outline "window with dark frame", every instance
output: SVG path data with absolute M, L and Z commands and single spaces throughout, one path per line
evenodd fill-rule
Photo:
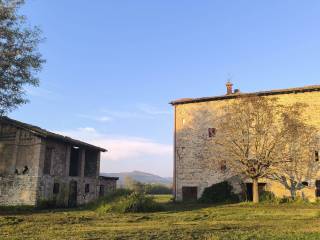
M 315 151 L 315 161 L 318 162 L 319 160 L 319 151 Z
M 89 184 L 85 184 L 85 193 L 89 193 L 90 191 L 90 185 Z
M 216 133 L 216 128 L 208 128 L 208 134 L 209 138 L 215 137 Z
M 59 183 L 54 183 L 53 190 L 53 194 L 58 194 L 59 193 L 59 189 L 60 187 Z

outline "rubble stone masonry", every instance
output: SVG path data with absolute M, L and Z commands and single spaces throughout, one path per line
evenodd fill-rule
M 175 168 L 174 172 L 175 176 L 175 196 L 178 201 L 182 200 L 182 187 L 197 187 L 197 197 L 199 198 L 205 188 L 222 181 L 227 180 L 231 181 L 234 186 L 235 192 L 240 193 L 242 190 L 241 181 L 236 180 L 230 172 L 222 168 L 218 158 L 217 160 L 214 155 L 214 147 L 208 147 L 205 141 L 209 141 L 208 137 L 208 128 L 215 128 L 215 122 L 220 113 L 223 106 L 237 100 L 232 98 L 225 98 L 202 101 L 186 101 L 185 103 L 173 104 L 175 109 Z M 320 91 L 306 91 L 304 92 L 291 92 L 265 96 L 268 97 L 277 97 L 280 104 L 289 105 L 299 102 L 308 104 L 305 115 L 307 123 L 311 124 L 320 129 Z M 289 196 L 290 193 L 279 184 L 275 182 L 267 181 L 266 190 L 273 191 L 278 197 Z M 311 200 L 315 200 L 315 180 L 320 178 L 320 173 L 309 186 L 298 193 L 308 197 Z M 217 129 L 217 131 L 223 131 L 223 129 Z

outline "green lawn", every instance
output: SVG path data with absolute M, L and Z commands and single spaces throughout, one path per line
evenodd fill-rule
M 126 240 L 137 239 L 213 239 L 234 239 L 238 240 L 245 239 L 320 239 L 320 205 L 302 204 L 298 205 L 290 204 L 272 205 L 262 204 L 258 206 L 251 204 L 236 204 L 213 206 L 194 204 L 177 204 L 165 203 L 171 197 L 157 196 L 158 200 L 166 205 L 167 211 L 157 213 L 125 214 L 110 213 L 101 215 L 94 211 L 84 210 L 46 211 L 32 212 L 27 210 L 19 213 L 0 212 L 0 239 L 108 239 L 122 239 Z

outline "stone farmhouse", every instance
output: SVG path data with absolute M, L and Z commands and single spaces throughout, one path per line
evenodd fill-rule
M 194 199 L 200 198 L 205 188 L 212 186 L 214 184 L 225 181 L 229 181 L 233 186 L 235 193 L 244 194 L 252 199 L 252 183 L 237 179 L 235 175 L 226 170 L 227 166 L 223 163 L 209 163 L 213 156 L 214 147 L 209 149 L 205 147 L 204 141 L 206 141 L 203 135 L 208 139 L 215 137 L 215 131 L 223 131 L 223 129 L 217 129 L 212 124 L 217 115 L 219 109 L 239 97 L 249 95 L 242 93 L 238 90 L 233 91 L 232 84 L 227 82 L 227 95 L 208 97 L 179 99 L 171 102 L 174 108 L 174 181 L 173 185 L 174 191 L 174 198 L 178 201 Z M 320 85 L 297 88 L 285 89 L 258 92 L 249 94 L 252 95 L 271 97 L 277 97 L 280 104 L 289 105 L 298 102 L 304 103 L 308 105 L 308 109 L 306 109 L 306 118 L 308 122 L 320 130 Z M 303 183 L 306 187 L 299 191 L 297 195 L 302 195 L 312 201 L 316 200 L 320 195 L 320 172 L 313 180 Z M 259 183 L 259 189 L 273 192 L 278 197 L 290 196 L 290 192 L 280 184 L 276 182 L 268 180 L 264 180 Z M 319 151 L 314 151 L 314 161 L 319 161 Z
M 67 206 L 71 207 L 87 203 L 107 194 L 115 190 L 118 178 L 114 177 L 99 177 L 100 167 L 100 153 L 106 151 L 105 149 L 61 135 L 47 131 L 43 129 L 5 117 L 0 117 L 0 205 L 29 205 L 36 206 L 42 203 L 50 202 L 58 206 Z

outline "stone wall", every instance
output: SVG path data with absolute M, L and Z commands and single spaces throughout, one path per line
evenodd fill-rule
M 175 174 L 176 200 L 182 200 L 182 187 L 198 187 L 198 199 L 205 188 L 222 181 L 230 179 L 234 174 L 221 168 L 221 163 L 215 154 L 214 150 L 214 146 L 207 144 L 208 139 L 208 128 L 214 128 L 222 107 L 236 100 L 231 99 L 175 105 Z M 305 103 L 309 105 L 305 115 L 306 121 L 320 129 L 320 92 L 307 92 L 303 93 L 297 93 L 277 95 L 280 103 L 290 105 L 296 102 Z M 289 196 L 289 192 L 284 189 L 278 184 L 272 182 L 267 184 L 268 189 L 273 191 L 279 196 Z M 315 190 L 314 183 L 300 192 L 314 200 L 315 196 Z M 235 188 L 235 192 L 241 192 L 240 184 L 233 182 Z
M 29 132 L 4 123 L 0 123 L 0 205 L 34 205 L 37 200 L 37 190 L 39 182 L 38 174 L 39 168 L 39 160 L 41 152 L 42 144 L 41 138 L 29 133 Z
M 97 199 L 99 192 L 99 186 L 97 183 L 97 179 L 95 178 L 66 177 L 54 176 L 43 176 L 41 180 L 40 189 L 40 201 L 54 201 L 57 206 L 65 206 L 65 207 L 69 205 L 70 183 L 72 181 L 76 182 L 77 186 L 77 205 L 85 204 Z M 59 185 L 59 189 L 57 193 L 54 193 L 53 188 L 54 190 L 54 183 Z M 89 192 L 86 192 L 85 189 L 86 184 L 89 184 Z
M 73 145 L 62 141 L 58 141 L 48 138 L 42 138 L 22 128 L 18 128 L 13 125 L 0 122 L 0 205 L 36 205 L 41 202 L 50 201 L 55 201 L 57 205 L 64 206 L 68 205 L 70 190 L 70 182 L 75 181 L 77 186 L 76 199 L 78 205 L 84 204 L 94 200 L 99 196 L 99 189 L 100 151 L 92 149 L 79 148 L 79 172 L 78 176 L 69 177 L 70 161 L 70 153 Z M 89 168 L 85 172 L 85 166 Z M 88 156 L 86 158 L 86 152 L 88 152 Z
M 100 183 L 99 184 L 101 187 L 102 185 L 104 189 L 104 193 L 103 195 L 105 196 L 111 193 L 116 191 L 117 184 L 117 180 L 115 179 L 110 179 L 112 178 L 108 179 L 109 178 L 100 177 L 99 180 Z
M 97 153 L 93 155 L 98 159 L 86 158 L 86 153 L 89 152 L 92 156 L 92 151 L 84 148 L 79 148 L 79 176 L 69 176 L 70 162 L 70 154 L 72 145 L 60 141 L 46 140 L 45 143 L 45 151 L 51 150 L 51 163 L 50 174 L 44 174 L 43 172 L 40 174 L 41 178 L 39 192 L 39 201 L 55 201 L 58 206 L 68 206 L 69 202 L 70 188 L 70 183 L 75 182 L 77 186 L 77 205 L 80 205 L 88 203 L 94 200 L 98 197 L 98 177 L 97 172 L 99 171 L 98 160 L 101 154 Z M 85 176 L 85 165 L 90 165 L 92 170 L 92 165 L 96 165 L 94 169 L 96 172 L 90 176 Z M 41 162 L 41 166 L 45 165 L 46 154 L 44 152 Z M 86 160 L 95 162 L 93 163 L 86 163 Z M 54 192 L 54 187 L 55 183 L 57 192 Z M 86 185 L 88 185 L 87 190 L 90 190 L 86 193 Z

